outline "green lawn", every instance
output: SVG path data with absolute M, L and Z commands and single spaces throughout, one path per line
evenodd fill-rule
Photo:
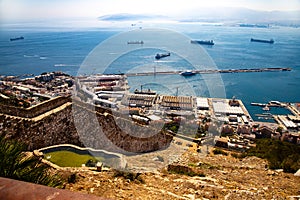
M 83 163 L 84 165 L 88 160 L 92 159 L 93 160 L 103 161 L 105 159 L 101 157 L 94 157 L 90 155 L 82 155 L 78 154 L 68 151 L 55 151 L 57 152 L 53 152 L 45 154 L 45 159 L 46 159 L 55 164 L 61 167 L 81 167 Z M 48 158 L 50 159 L 47 159 Z

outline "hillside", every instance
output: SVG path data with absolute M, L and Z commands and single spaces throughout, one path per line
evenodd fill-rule
M 256 157 L 248 157 L 240 160 L 231 156 L 217 155 L 200 156 L 194 152 L 190 151 L 185 154 L 175 163 L 168 167 L 155 172 L 147 172 L 139 174 L 132 173 L 122 174 L 111 171 L 105 172 L 95 172 L 82 169 L 69 169 L 71 172 L 76 174 L 76 183 L 70 183 L 66 185 L 67 189 L 84 193 L 90 193 L 114 199 L 285 199 L 290 197 L 300 195 L 299 185 L 300 183 L 300 177 L 297 177 L 292 174 L 266 169 L 267 161 Z M 192 171 L 196 173 L 187 173 Z

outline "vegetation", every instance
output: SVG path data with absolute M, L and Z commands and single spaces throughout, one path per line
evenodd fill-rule
M 94 158 L 93 156 L 86 154 L 83 155 L 74 153 L 75 152 L 67 151 L 55 151 L 57 152 L 53 152 L 45 154 L 45 158 L 46 158 L 51 162 L 61 167 L 81 167 L 83 163 L 84 164 L 89 164 L 86 166 L 92 166 L 93 163 L 97 163 L 99 161 L 103 161 L 103 158 L 99 157 Z
M 205 137 L 207 135 L 208 131 L 207 129 L 206 131 L 206 128 L 204 124 L 203 124 L 199 125 L 199 126 L 197 130 L 197 132 L 195 136 L 196 140 L 198 138 Z
M 194 163 L 189 163 L 188 166 L 193 167 L 195 167 L 203 169 L 221 169 L 221 167 L 219 166 L 212 165 L 208 163 L 205 163 L 201 162 L 196 164 Z
M 202 173 L 197 170 L 192 169 L 191 167 L 178 165 L 168 165 L 167 169 L 168 173 L 175 174 L 177 174 L 189 176 L 193 177 L 194 176 L 205 177 L 205 174 Z
M 182 171 L 174 170 L 170 170 L 169 173 L 173 174 L 177 174 L 184 175 L 192 177 L 197 176 L 201 177 L 205 177 L 205 173 L 204 175 L 201 171 L 200 173 L 194 171 L 190 171 L 180 170 Z
M 114 175 L 112 176 L 117 177 L 123 177 L 123 178 L 131 181 L 135 181 L 141 183 L 145 183 L 144 179 L 142 179 L 141 175 L 140 177 L 141 173 L 136 173 L 127 171 L 115 170 L 114 171 Z
M 74 183 L 72 184 L 76 183 L 77 176 L 76 173 L 71 174 L 68 178 L 68 183 Z
M 247 156 L 256 156 L 262 158 L 267 159 L 269 163 L 269 167 L 272 169 L 282 169 L 286 172 L 294 173 L 295 172 L 299 169 L 300 169 L 300 146 L 286 142 L 283 142 L 279 140 L 269 139 L 261 139 L 256 141 L 256 147 L 251 149 L 246 152 Z
M 27 146 L 14 140 L 10 140 L 6 139 L 4 135 L 0 135 L 0 176 L 13 179 L 35 183 L 49 186 L 54 187 L 62 187 L 62 182 L 61 178 L 57 175 L 51 174 L 50 167 L 42 162 L 41 158 L 37 157 L 33 155 L 26 155 L 25 153 Z
M 245 153 L 231 153 L 231 156 L 235 158 L 240 159 L 244 158 L 248 155 Z
M 163 157 L 158 155 L 157 157 L 158 161 L 163 162 L 164 162 L 164 158 Z
M 215 155 L 219 154 L 226 155 L 227 157 L 228 153 L 220 149 L 214 149 L 213 152 Z
M 170 130 L 174 133 L 177 133 L 180 126 L 180 123 L 179 122 L 171 121 L 173 122 L 166 123 L 163 128 L 163 130 Z

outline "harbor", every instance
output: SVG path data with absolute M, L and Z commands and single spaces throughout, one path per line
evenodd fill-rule
M 243 69 L 212 69 L 194 70 L 190 71 L 194 74 L 205 74 L 224 73 L 241 73 L 260 72 L 277 72 L 290 71 L 293 69 L 291 68 L 247 68 Z M 185 72 L 186 71 L 181 70 L 175 71 L 158 71 L 154 70 L 153 72 L 147 72 L 129 73 L 125 74 L 128 76 L 142 76 L 161 75 L 170 75 L 181 74 Z

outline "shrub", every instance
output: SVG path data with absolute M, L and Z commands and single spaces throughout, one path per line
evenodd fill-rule
M 245 153 L 231 153 L 231 156 L 235 158 L 240 159 L 244 158 L 248 155 Z
M 145 183 L 145 182 L 140 175 L 141 175 L 141 173 L 137 173 L 126 171 L 119 170 L 115 170 L 114 173 L 113 177 L 124 177 L 122 178 L 127 179 L 131 181 L 136 181 L 140 183 Z
M 256 147 L 251 149 L 246 152 L 247 156 L 256 156 L 262 158 L 267 159 L 269 163 L 269 167 L 272 169 L 276 169 L 281 168 L 286 172 L 294 173 L 295 172 L 300 168 L 300 146 L 290 143 L 272 139 L 261 139 L 256 141 Z
M 72 173 L 68 178 L 68 183 L 76 183 L 76 178 L 77 180 L 76 173 Z
M 164 162 L 164 158 L 161 156 L 157 156 L 158 160 L 158 161 L 163 162 Z
M 220 149 L 214 149 L 213 152 L 215 155 L 219 154 L 226 155 L 227 157 L 228 153 Z
M 25 155 L 25 153 L 27 146 L 14 140 L 10 140 L 6 139 L 4 135 L 0 135 L 0 176 L 13 179 L 35 183 L 55 187 L 61 187 L 63 182 L 59 176 L 50 173 L 50 166 L 43 163 L 41 158 L 31 155 L 32 156 Z
M 193 176 L 206 177 L 204 176 L 206 175 L 201 172 L 194 171 L 194 170 L 187 166 L 177 165 L 168 165 L 168 168 L 167 169 L 169 173 L 174 174 L 178 174 L 185 175 L 193 177 Z

